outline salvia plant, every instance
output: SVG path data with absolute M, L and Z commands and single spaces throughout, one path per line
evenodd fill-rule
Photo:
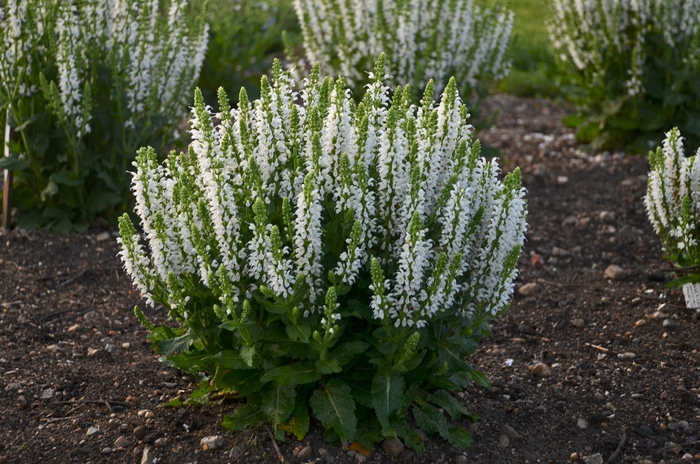
M 476 96 L 479 103 L 495 80 L 505 77 L 510 69 L 510 63 L 504 57 L 510 39 L 513 21 L 513 13 L 502 9 L 483 9 L 473 4 L 473 0 L 456 1 L 450 0 L 386 0 L 382 1 L 366 0 L 357 1 L 341 0 L 294 0 L 294 6 L 301 25 L 305 55 L 310 62 L 320 63 L 323 71 L 345 77 L 350 87 L 359 95 L 368 81 L 368 73 L 379 54 L 384 53 L 386 57 L 386 71 L 393 85 L 410 83 L 414 90 L 422 89 L 430 79 L 437 94 L 443 91 L 451 75 L 456 78 L 461 93 L 467 98 Z
M 675 128 L 668 132 L 662 146 L 654 152 L 650 152 L 649 157 L 651 170 L 649 174 L 647 193 L 645 203 L 649 218 L 656 232 L 660 237 L 665 249 L 669 254 L 667 258 L 678 265 L 681 277 L 671 282 L 671 287 L 678 287 L 688 283 L 700 283 L 700 231 L 697 226 L 700 222 L 700 163 L 697 162 L 698 156 L 686 157 L 683 145 L 684 139 L 678 129 Z
M 660 143 L 665 128 L 679 126 L 695 145 L 700 139 L 700 90 L 695 83 L 700 67 L 700 0 L 552 0 L 552 17 L 549 26 L 550 36 L 557 53 L 559 67 L 570 84 L 567 93 L 578 108 L 579 114 L 565 119 L 565 123 L 579 128 L 577 137 L 594 149 L 627 148 L 639 154 Z
M 500 181 L 497 164 L 479 157 L 479 142 L 473 139 L 468 113 L 451 79 L 437 105 L 429 82 L 420 106 L 411 106 L 409 86 L 391 89 L 384 85 L 384 57 L 379 58 L 362 102 L 355 104 L 343 78 L 321 78 L 318 65 L 297 91 L 292 75 L 275 62 L 272 84 L 263 77 L 261 98 L 251 103 L 242 89 L 238 109 L 231 109 L 224 91 L 219 90 L 219 112 L 213 113 L 196 90 L 191 127 L 192 140 L 187 153 L 171 153 L 164 163 L 158 163 L 154 149 L 142 148 L 136 160 L 133 189 L 146 243 L 125 214 L 120 220 L 121 255 L 125 268 L 150 304 L 164 305 L 178 326 L 154 326 L 137 307 L 136 312 L 165 363 L 201 376 L 201 384 L 188 401 L 199 404 L 232 395 L 246 399 L 223 423 L 234 431 L 262 423 L 271 424 L 279 440 L 288 432 L 300 439 L 307 433 L 311 413 L 323 424 L 328 440 L 359 441 L 369 447 L 382 436 L 400 436 L 413 448 L 422 449 L 421 439 L 404 419 L 410 411 L 418 427 L 465 448 L 471 440 L 467 430 L 449 422 L 442 410 L 456 420 L 468 411 L 450 392 L 475 381 L 487 386 L 487 378 L 464 360 L 488 332 L 488 322 L 507 308 L 524 235 L 526 207 L 518 169 Z
M 192 21 L 186 0 L 173 0 L 166 5 L 156 0 L 76 0 L 59 2 L 47 0 L 0 1 L 0 21 L 7 26 L 0 29 L 0 101 L 2 117 L 14 130 L 10 156 L 0 160 L 0 167 L 17 171 L 15 179 L 15 201 L 23 212 L 21 225 L 29 227 L 49 226 L 62 230 L 86 228 L 91 219 L 128 209 L 129 179 L 125 174 L 139 147 L 148 144 L 160 146 L 173 143 L 178 123 L 186 117 L 187 101 L 182 97 L 193 89 L 199 73 L 207 43 L 207 27 L 202 18 Z

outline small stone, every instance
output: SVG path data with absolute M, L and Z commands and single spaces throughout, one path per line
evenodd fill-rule
M 563 185 L 569 182 L 569 178 L 566 176 L 558 176 L 557 178 L 557 182 L 559 185 Z
M 681 459 L 683 460 L 687 460 L 689 461 L 694 459 L 694 457 L 693 455 L 689 453 L 685 453 L 682 457 Z
M 312 456 L 313 451 L 311 446 L 304 446 L 299 452 L 297 456 L 300 460 L 304 461 L 309 460 Z
M 96 239 L 98 242 L 102 242 L 110 239 L 110 235 L 109 232 L 102 232 L 96 236 Z
M 140 440 L 144 438 L 147 432 L 145 427 L 141 425 L 135 427 L 133 431 L 134 436 L 138 439 Z
M 220 436 L 208 436 L 200 439 L 200 444 L 205 451 L 212 450 L 221 447 L 224 443 L 224 439 Z
M 577 452 L 574 452 L 570 454 L 570 459 L 571 461 L 575 461 L 578 460 L 579 456 Z
M 114 444 L 114 448 L 118 449 L 121 448 L 126 448 L 131 446 L 131 442 L 125 436 L 121 436 L 115 440 Z
M 600 392 L 596 392 L 594 395 L 594 400 L 599 403 L 600 403 L 605 400 L 605 396 L 601 393 Z
M 538 457 L 534 454 L 526 450 L 527 451 L 523 451 L 523 458 L 527 460 L 528 461 L 532 461 L 536 462 L 538 461 Z
M 521 285 L 518 289 L 518 294 L 522 296 L 529 297 L 537 295 L 540 291 L 540 287 L 539 284 L 532 282 Z
M 537 254 L 532 254 L 530 258 L 530 260 L 533 266 L 537 269 L 541 269 L 545 266 L 545 262 L 541 255 Z
M 397 458 L 404 449 L 404 444 L 398 439 L 384 439 L 381 445 L 383 450 L 387 453 L 390 457 Z
M 579 418 L 577 422 L 577 426 L 582 430 L 588 428 L 588 423 L 585 419 L 581 418 Z
M 662 324 L 663 327 L 666 328 L 672 328 L 676 327 L 676 323 L 673 320 L 669 319 L 665 319 Z
M 604 222 L 614 222 L 615 220 L 615 213 L 610 211 L 601 211 L 599 214 L 599 219 Z
M 580 222 L 578 218 L 575 216 L 568 216 L 563 220 L 562 225 L 565 226 L 573 227 L 578 226 Z
M 456 464 L 468 464 L 468 462 L 469 462 L 467 457 L 463 455 L 461 455 L 457 457 L 455 461 Z
M 96 426 L 92 426 L 88 428 L 87 432 L 87 436 L 91 436 L 96 434 L 100 432 L 99 428 L 95 427 Z
M 511 426 L 505 424 L 501 426 L 501 432 L 507 436 L 507 437 L 515 439 L 520 438 L 520 434 L 511 427 Z
M 155 413 L 149 410 L 145 413 L 144 418 L 149 419 L 151 419 L 155 417 Z
M 147 446 L 143 451 L 143 452 L 140 464 L 156 464 L 158 460 L 152 448 Z
M 535 376 L 544 378 L 551 376 L 551 369 L 544 363 L 539 362 L 529 367 L 531 374 Z
M 643 394 L 635 393 L 631 395 L 632 400 L 633 399 L 639 399 L 643 398 Z
M 580 318 L 576 318 L 571 321 L 571 323 L 574 327 L 578 328 L 582 328 L 585 326 L 585 322 L 584 319 Z
M 126 350 L 130 349 L 131 345 L 129 342 L 124 342 L 126 343 L 122 343 L 121 347 Z
M 664 448 L 670 452 L 677 455 L 678 453 L 679 455 L 682 450 L 682 446 L 671 441 L 667 441 L 664 445 Z
M 398 459 L 404 461 L 408 461 L 412 462 L 414 457 L 414 452 L 408 449 L 404 449 L 399 455 Z
M 587 464 L 602 464 L 604 463 L 602 455 L 600 453 L 596 453 L 596 454 L 585 456 L 582 458 L 584 463 Z
M 58 345 L 54 344 L 50 345 L 49 344 L 46 348 L 47 351 L 53 353 L 60 351 L 60 349 Z
M 564 257 L 569 255 L 570 254 L 568 250 L 561 248 L 557 247 L 553 247 L 552 250 L 552 255 L 556 257 Z
M 319 448 L 318 451 L 319 456 L 324 460 L 329 463 L 330 463 L 334 462 L 335 458 L 324 448 Z
M 56 393 L 54 389 L 50 388 L 46 388 L 48 389 L 43 390 L 41 395 L 41 399 L 46 400 L 50 399 L 54 397 Z
M 5 390 L 10 391 L 17 390 L 21 390 L 22 388 L 22 384 L 19 382 L 11 382 L 6 385 Z
M 229 455 L 232 459 L 237 459 L 241 458 L 244 454 L 244 450 L 243 448 L 239 446 L 235 446 L 230 450 Z
M 75 324 L 71 326 L 67 329 L 67 332 L 71 333 L 77 331 L 80 327 L 80 325 L 79 324 Z
M 101 454 L 106 455 L 110 455 L 112 452 L 112 448 L 108 447 L 106 447 L 101 450 Z
M 88 348 L 87 353 L 88 356 L 93 356 L 100 350 L 93 348 Z
M 621 280 L 625 278 L 627 273 L 623 268 L 615 264 L 611 264 L 605 269 L 604 273 L 605 277 L 606 277 L 612 280 Z
M 646 437 L 652 437 L 653 435 L 653 431 L 649 426 L 643 425 L 640 429 L 641 434 Z
M 499 443 L 502 448 L 507 448 L 510 444 L 510 440 L 507 435 L 501 435 L 499 438 Z
M 112 344 L 106 344 L 105 346 L 105 350 L 110 353 L 113 353 L 115 350 L 116 352 L 116 345 Z
M 630 360 L 634 359 L 637 357 L 636 353 L 630 352 L 625 352 L 618 356 L 621 357 L 623 359 Z
M 650 319 L 655 320 L 664 319 L 669 317 L 669 315 L 668 314 L 661 311 L 656 311 L 650 316 L 649 317 Z
M 163 437 L 156 439 L 154 443 L 155 447 L 165 447 L 167 444 L 167 439 L 166 437 Z

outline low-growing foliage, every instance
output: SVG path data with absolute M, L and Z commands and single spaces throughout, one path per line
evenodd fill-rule
M 207 30 L 201 18 L 191 22 L 186 0 L 174 0 L 162 5 L 158 1 L 124 0 L 109 2 L 98 0 L 51 1 L 47 0 L 0 1 L 0 21 L 7 26 L 0 29 L 0 117 L 14 128 L 15 137 L 10 146 L 11 155 L 0 160 L 0 168 L 15 170 L 15 202 L 21 211 L 20 225 L 24 227 L 51 227 L 63 231 L 87 228 L 90 220 L 99 215 L 113 220 L 129 206 L 129 180 L 125 173 L 138 148 L 147 144 L 162 146 L 173 142 L 177 125 L 186 115 L 186 101 L 182 98 L 194 87 L 206 49 Z
M 561 70 L 571 85 L 566 93 L 578 107 L 579 115 L 566 118 L 565 123 L 574 127 L 580 127 L 576 137 L 594 149 L 625 148 L 638 153 L 644 153 L 651 147 L 658 145 L 667 127 L 679 126 L 694 145 L 700 140 L 700 89 L 697 78 L 700 68 L 700 2 L 696 0 L 660 0 L 638 1 L 616 0 L 584 0 L 573 2 L 566 0 L 552 0 L 553 18 L 550 24 L 550 32 Z
M 513 13 L 500 9 L 483 9 L 473 4 L 473 0 L 459 1 L 439 0 L 435 2 L 424 0 L 411 1 L 387 0 L 382 2 L 337 0 L 294 0 L 294 5 L 301 25 L 306 59 L 321 64 L 322 71 L 344 76 L 354 92 L 361 94 L 368 81 L 368 72 L 379 54 L 386 54 L 386 71 L 393 86 L 410 83 L 414 91 L 424 88 L 429 80 L 433 81 L 436 94 L 442 92 L 451 75 L 456 78 L 460 92 L 465 98 L 476 97 L 476 104 L 470 109 L 474 112 L 494 81 L 507 75 L 510 64 L 504 57 L 511 34 Z
M 684 139 L 678 129 L 674 128 L 667 134 L 662 146 L 649 154 L 651 170 L 649 174 L 647 194 L 645 198 L 645 203 L 650 221 L 668 253 L 667 258 L 678 265 L 683 275 L 670 284 L 675 288 L 684 284 L 700 282 L 700 209 L 700 163 L 697 162 L 698 156 L 686 157 L 683 145 Z
M 422 449 L 421 439 L 404 421 L 410 410 L 419 428 L 464 448 L 471 442 L 467 430 L 449 421 L 439 408 L 456 420 L 468 412 L 449 392 L 474 381 L 487 386 L 486 377 L 464 360 L 489 331 L 488 322 L 507 308 L 524 235 L 526 207 L 518 169 L 500 181 L 497 164 L 479 157 L 480 143 L 472 138 L 469 116 L 451 79 L 436 105 L 430 82 L 419 107 L 411 105 L 409 86 L 391 89 L 383 84 L 383 56 L 378 60 L 363 100 L 356 105 L 343 79 L 321 78 L 318 65 L 297 91 L 292 76 L 275 61 L 272 84 L 262 78 L 261 98 L 251 103 L 242 89 L 238 109 L 231 109 L 225 92 L 219 90 L 219 112 L 212 113 L 197 90 L 191 123 L 193 140 L 187 153 L 173 153 L 160 165 L 152 148 L 140 150 L 132 183 L 146 240 L 145 246 L 126 214 L 120 220 L 122 258 L 126 269 L 150 304 L 162 304 L 179 326 L 153 326 L 137 307 L 136 312 L 166 364 L 202 376 L 200 386 L 187 401 L 199 404 L 234 396 L 246 399 L 223 423 L 234 430 L 269 422 L 280 440 L 288 432 L 300 439 L 308 432 L 310 413 L 324 425 L 327 439 L 356 440 L 369 447 L 382 436 L 399 436 L 411 447 Z

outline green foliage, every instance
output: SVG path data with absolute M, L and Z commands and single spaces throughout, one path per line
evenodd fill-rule
M 185 0 L 154 2 L 135 0 L 121 2 L 122 11 L 99 0 L 74 0 L 57 2 L 48 0 L 9 0 L 0 4 L 0 19 L 14 26 L 0 29 L 0 55 L 4 57 L 0 64 L 0 125 L 8 124 L 13 130 L 9 157 L 1 160 L 2 167 L 15 171 L 13 201 L 20 211 L 19 226 L 28 228 L 49 227 L 62 232 L 85 229 L 99 218 L 112 222 L 131 206 L 127 170 L 134 158 L 138 147 L 149 144 L 160 148 L 171 145 L 179 138 L 178 125 L 187 111 L 183 93 L 188 93 L 196 80 L 206 46 L 206 26 L 201 15 L 189 10 Z
M 621 148 L 633 153 L 644 153 L 661 142 L 664 131 L 676 125 L 683 130 L 690 144 L 697 147 L 700 143 L 700 90 L 697 79 L 700 68 L 698 57 L 700 42 L 700 5 L 691 0 L 654 0 L 647 2 L 626 2 L 618 0 L 584 0 L 582 8 L 574 8 L 573 3 L 560 0 L 552 0 L 553 19 L 550 24 L 550 32 L 556 51 L 557 64 L 564 78 L 566 96 L 576 105 L 579 118 L 577 138 L 587 148 L 596 150 Z
M 400 87 L 391 91 L 377 72 L 361 103 L 355 104 L 342 79 L 322 78 L 317 66 L 299 90 L 290 75 L 274 63 L 272 83 L 263 77 L 261 98 L 251 103 L 243 89 L 238 108 L 231 110 L 224 90 L 219 90 L 220 111 L 209 112 L 200 91 L 196 91 L 191 130 L 193 140 L 187 153 L 173 153 L 161 164 L 152 148 L 139 150 L 132 186 L 147 248 L 127 215 L 120 217 L 121 255 L 126 269 L 150 304 L 163 304 L 178 327 L 154 326 L 137 310 L 137 318 L 150 329 L 150 338 L 165 364 L 202 377 L 199 387 L 185 403 L 200 404 L 235 397 L 246 400 L 223 423 L 233 431 L 267 422 L 279 440 L 289 433 L 299 439 L 307 433 L 311 415 L 323 424 L 327 440 L 358 441 L 368 447 L 383 437 L 400 437 L 409 447 L 424 448 L 419 434 L 405 423 L 411 409 L 422 425 L 460 447 L 469 444 L 468 433 L 455 422 L 468 412 L 450 393 L 474 381 L 487 386 L 487 379 L 465 360 L 489 332 L 488 322 L 506 310 L 524 236 L 526 207 L 518 169 L 500 180 L 497 165 L 480 157 L 480 144 L 473 139 L 467 112 L 451 79 L 438 104 L 432 99 L 432 86 L 428 84 L 420 111 L 410 105 L 410 89 Z M 381 56 L 374 69 L 384 69 Z

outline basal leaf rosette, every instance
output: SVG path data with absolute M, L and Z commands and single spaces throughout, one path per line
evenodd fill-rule
M 196 91 L 191 127 L 193 140 L 187 153 L 171 153 L 161 165 L 152 149 L 140 150 L 132 183 L 145 243 L 126 214 L 120 221 L 122 256 L 125 268 L 150 304 L 163 305 L 177 325 L 154 326 L 137 307 L 137 316 L 151 331 L 151 338 L 166 364 L 206 376 L 189 402 L 201 403 L 233 396 L 245 399 L 223 425 L 234 430 L 269 422 L 280 440 L 288 432 L 301 439 L 308 431 L 310 414 L 322 422 L 328 439 L 357 440 L 369 447 L 383 436 L 399 436 L 412 447 L 422 448 L 420 437 L 404 420 L 410 409 L 418 426 L 459 446 L 469 446 L 468 431 L 449 422 L 439 407 L 457 421 L 467 411 L 450 393 L 474 381 L 487 385 L 486 377 L 465 361 L 489 330 L 487 322 L 507 309 L 525 230 L 526 206 L 518 169 L 500 179 L 499 166 L 482 158 L 453 79 L 436 104 L 430 83 L 420 106 L 411 105 L 407 86 L 391 90 L 383 84 L 383 57 L 379 59 L 363 100 L 355 105 L 343 79 L 321 78 L 317 66 L 298 90 L 291 75 L 274 65 L 272 84 L 263 77 L 261 98 L 251 103 L 241 90 L 239 108 L 231 109 L 224 91 L 219 90 L 219 112 L 210 110 Z
M 697 226 L 700 222 L 700 165 L 697 161 L 698 156 L 686 157 L 684 153 L 684 139 L 677 127 L 668 132 L 662 146 L 648 155 L 651 169 L 648 179 L 647 194 L 644 199 L 649 219 L 669 255 L 668 258 L 682 268 L 682 277 L 672 282 L 672 286 L 677 287 L 687 283 L 700 283 L 700 231 Z

